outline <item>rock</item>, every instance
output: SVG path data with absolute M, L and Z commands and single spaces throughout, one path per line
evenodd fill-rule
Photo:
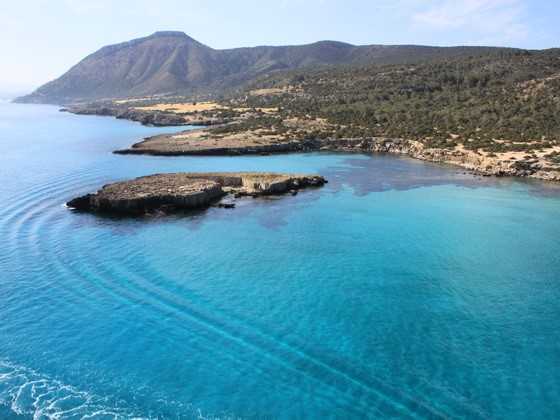
M 127 215 L 136 215 L 160 213 L 167 214 L 183 210 L 207 207 L 227 194 L 231 194 L 235 197 L 246 196 L 254 197 L 295 192 L 300 188 L 320 186 L 327 182 L 323 177 L 314 175 L 299 175 L 241 172 L 243 173 L 191 173 L 159 174 L 147 176 L 103 186 L 99 191 L 76 198 L 68 202 L 67 206 L 76 210 L 105 213 L 115 213 Z M 235 207 L 235 202 L 218 203 L 218 207 L 231 209 Z
M 89 210 L 90 206 L 90 201 L 92 198 L 92 194 L 87 194 L 87 195 L 75 198 L 66 203 L 67 206 L 81 211 Z

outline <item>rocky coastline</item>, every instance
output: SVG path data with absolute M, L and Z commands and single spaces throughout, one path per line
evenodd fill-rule
M 560 156 L 560 147 L 549 150 L 545 153 L 489 153 L 458 146 L 451 148 L 439 148 L 426 146 L 423 142 L 398 138 L 373 137 L 367 138 L 322 138 L 308 137 L 290 138 L 264 135 L 257 130 L 223 135 L 216 134 L 211 126 L 233 124 L 211 112 L 207 114 L 195 113 L 190 115 L 158 110 L 149 110 L 113 102 L 75 105 L 61 110 L 80 115 L 95 115 L 108 116 L 140 122 L 145 125 L 162 126 L 173 126 L 190 125 L 200 126 L 201 130 L 191 130 L 179 133 L 149 137 L 125 149 L 115 151 L 116 154 L 141 154 L 161 156 L 219 156 L 264 155 L 282 153 L 295 153 L 321 151 L 371 153 L 387 153 L 405 155 L 417 159 L 431 162 L 455 165 L 483 176 L 508 176 L 530 178 L 551 181 L 560 181 L 560 162 L 546 159 L 545 154 L 550 152 Z
M 508 176 L 532 178 L 550 181 L 560 181 L 560 165 L 556 165 L 538 157 L 516 156 L 509 154 L 492 156 L 488 154 L 457 147 L 451 149 L 426 147 L 422 142 L 396 138 L 382 138 L 378 137 L 368 138 L 326 139 L 303 139 L 299 140 L 271 139 L 267 141 L 251 142 L 244 140 L 229 141 L 221 139 L 200 138 L 200 133 L 187 132 L 186 134 L 160 135 L 147 138 L 127 149 L 114 151 L 118 154 L 141 154 L 165 156 L 179 156 L 183 155 L 200 156 L 264 155 L 278 153 L 289 153 L 322 151 L 364 153 L 386 153 L 404 155 L 421 160 L 458 166 L 483 176 Z
M 99 191 L 72 199 L 66 205 L 70 208 L 80 211 L 134 216 L 152 214 L 167 214 L 187 210 L 206 208 L 214 204 L 226 208 L 235 208 L 235 199 L 246 196 L 255 197 L 290 193 L 294 195 L 301 189 L 311 187 L 320 187 L 328 181 L 319 175 L 302 175 L 248 172 L 237 173 L 187 173 L 157 174 L 105 185 Z M 218 202 L 226 196 L 230 197 L 227 202 Z
M 490 176 L 503 177 L 507 176 L 539 179 L 549 181 L 560 181 L 560 165 L 551 163 L 535 156 L 511 156 L 515 153 L 496 154 L 493 156 L 489 154 L 457 147 L 451 149 L 443 148 L 430 148 L 418 141 L 399 139 L 375 138 L 365 138 L 363 139 L 346 139 L 326 140 L 321 150 L 374 153 L 388 153 L 405 155 L 420 160 L 457 166 L 483 176 Z

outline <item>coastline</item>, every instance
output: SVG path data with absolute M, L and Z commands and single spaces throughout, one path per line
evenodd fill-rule
M 130 148 L 113 151 L 117 154 L 140 154 L 158 156 L 222 156 L 263 155 L 283 153 L 299 153 L 323 151 L 357 153 L 384 153 L 408 156 L 419 160 L 456 166 L 483 176 L 491 176 L 502 177 L 506 176 L 537 179 L 547 181 L 560 181 L 560 171 L 547 169 L 537 160 L 508 160 L 489 156 L 461 148 L 448 149 L 430 148 L 418 141 L 395 138 L 359 138 L 337 139 L 304 139 L 297 141 L 280 142 L 261 145 L 245 145 L 241 143 L 227 147 L 220 146 L 202 147 L 198 145 L 182 148 L 173 143 L 173 136 L 164 134 L 147 138 L 140 142 L 133 144 Z M 203 128 L 198 132 L 204 132 Z
M 285 153 L 299 153 L 323 151 L 359 153 L 384 153 L 402 155 L 429 162 L 452 165 L 485 176 L 530 178 L 538 180 L 560 182 L 560 164 L 553 164 L 542 158 L 544 154 L 528 156 L 525 152 L 492 154 L 476 150 L 469 150 L 461 145 L 450 148 L 441 148 L 429 147 L 419 141 L 400 138 L 375 137 L 353 138 L 294 138 L 288 139 L 281 136 L 263 136 L 256 130 L 246 130 L 241 138 L 236 134 L 218 135 L 212 132 L 213 127 L 230 125 L 233 123 L 210 115 L 203 118 L 158 111 L 143 111 L 126 107 L 89 105 L 60 109 L 79 115 L 94 115 L 107 116 L 139 122 L 144 125 L 163 126 L 198 126 L 198 129 L 172 134 L 163 134 L 146 138 L 125 149 L 115 150 L 114 154 L 140 154 L 158 156 L 224 156 L 263 155 Z M 552 152 L 560 152 L 556 147 Z

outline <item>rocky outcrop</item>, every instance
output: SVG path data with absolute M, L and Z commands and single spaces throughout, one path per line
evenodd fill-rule
M 246 172 L 248 173 L 190 173 L 158 174 L 106 185 L 95 193 L 75 198 L 67 203 L 68 207 L 82 211 L 136 215 L 158 212 L 168 213 L 176 211 L 207 207 L 229 193 L 235 197 L 272 195 L 293 192 L 303 188 L 323 185 L 326 181 L 323 177 L 314 175 L 298 175 Z M 223 207 L 232 208 L 231 203 Z

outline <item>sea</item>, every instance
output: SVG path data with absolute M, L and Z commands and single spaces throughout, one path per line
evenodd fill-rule
M 402 156 L 337 153 L 317 153 L 227 157 L 154 157 L 111 153 L 149 136 L 181 129 L 147 127 L 126 120 L 61 113 L 56 106 L 0 103 L 0 419 L 402 419 L 558 419 L 560 415 L 560 185 L 512 178 L 482 178 L 458 168 L 419 161 Z M 330 181 L 326 186 L 286 196 L 240 200 L 235 209 L 214 208 L 181 215 L 122 219 L 74 212 L 63 203 L 108 183 L 149 174 L 182 171 L 257 171 L 322 174 Z

